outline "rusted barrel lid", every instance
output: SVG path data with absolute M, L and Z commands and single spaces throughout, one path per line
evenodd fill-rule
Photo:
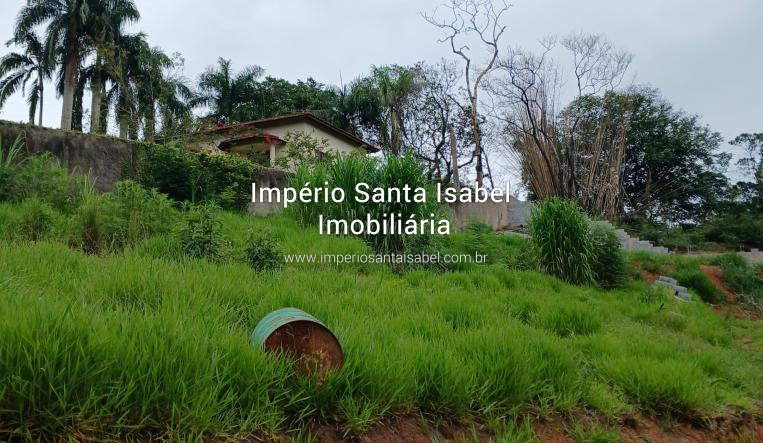
M 265 316 L 257 325 L 250 338 L 250 343 L 257 345 L 267 352 L 283 352 L 295 358 L 295 369 L 302 375 L 318 374 L 320 380 L 329 372 L 341 368 L 344 358 L 341 346 L 335 336 L 324 324 L 314 317 L 298 309 L 289 307 L 274 311 Z

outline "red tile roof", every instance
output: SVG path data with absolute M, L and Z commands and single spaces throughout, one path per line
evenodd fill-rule
M 241 129 L 252 128 L 263 129 L 285 123 L 300 121 L 308 121 L 324 129 L 328 132 L 346 141 L 359 147 L 363 147 L 367 152 L 378 152 L 379 148 L 363 140 L 350 132 L 337 127 L 324 119 L 320 118 L 309 112 L 296 112 L 252 121 L 221 126 L 205 131 L 206 132 L 224 132 L 235 129 Z

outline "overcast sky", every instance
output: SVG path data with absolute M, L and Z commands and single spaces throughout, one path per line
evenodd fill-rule
M 150 43 L 161 47 L 167 52 L 181 52 L 186 60 L 185 76 L 195 80 L 200 72 L 221 56 L 232 59 L 236 68 L 249 64 L 262 65 L 268 75 L 294 80 L 312 77 L 321 82 L 335 84 L 345 83 L 366 72 L 371 65 L 408 64 L 420 61 L 436 62 L 442 57 L 451 57 L 447 47 L 437 41 L 440 34 L 417 14 L 421 11 L 430 11 L 443 0 L 384 0 L 370 1 L 348 0 L 136 0 L 142 19 L 133 29 L 147 32 Z M 549 34 L 566 34 L 577 31 L 605 34 L 616 46 L 635 54 L 628 80 L 659 87 L 665 97 L 678 107 L 702 116 L 702 121 L 721 133 L 727 140 L 743 132 L 763 132 L 763 60 L 761 56 L 763 12 L 763 0 L 643 0 L 630 2 L 606 0 L 515 0 L 506 20 L 505 45 L 537 48 L 537 40 Z M 26 0 L 0 0 L 0 42 L 10 38 L 15 16 Z M 0 118 L 15 121 L 27 120 L 28 109 L 24 99 L 16 95 L 0 111 Z M 46 96 L 44 125 L 56 127 L 60 120 L 60 103 L 50 90 Z

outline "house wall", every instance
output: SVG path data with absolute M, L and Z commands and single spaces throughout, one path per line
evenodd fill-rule
M 288 133 L 300 131 L 310 135 L 319 140 L 324 139 L 328 139 L 329 151 L 337 152 L 343 155 L 349 155 L 355 151 L 360 147 L 349 143 L 342 139 L 324 130 L 311 122 L 305 121 L 293 122 L 295 123 L 285 124 L 266 128 L 262 131 L 276 136 L 284 140 Z M 280 146 L 277 155 L 285 155 L 285 148 Z

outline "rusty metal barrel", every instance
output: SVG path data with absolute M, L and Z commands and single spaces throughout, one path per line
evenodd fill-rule
M 316 375 L 321 381 L 327 373 L 340 369 L 344 361 L 344 356 L 340 343 L 334 335 L 321 321 L 299 309 L 289 307 L 276 310 L 265 316 L 257 325 L 250 338 L 250 344 L 259 345 L 264 352 L 283 353 L 293 358 L 295 371 L 302 375 Z

